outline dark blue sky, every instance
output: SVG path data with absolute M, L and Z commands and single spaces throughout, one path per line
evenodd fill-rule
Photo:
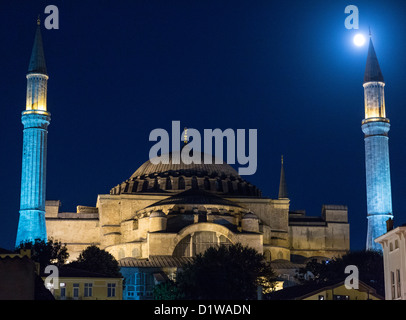
M 406 19 L 406 6 L 397 1 L 284 1 L 256 0 L 112 1 L 2 1 L 0 5 L 1 65 L 2 70 L 0 103 L 1 199 L 0 247 L 11 248 L 14 244 L 18 220 L 21 169 L 22 139 L 21 111 L 25 108 L 26 74 L 34 36 L 37 16 L 49 4 L 57 5 L 60 13 L 60 30 L 42 30 L 48 70 L 48 109 L 52 114 L 48 144 L 47 199 L 63 201 L 62 211 L 76 211 L 76 205 L 95 205 L 98 194 L 108 193 L 111 188 L 129 177 L 148 157 L 149 150 L 153 143 L 148 141 L 149 133 L 156 128 L 171 129 L 171 120 L 180 120 L 182 128 L 258 129 L 258 169 L 256 174 L 244 178 L 260 188 L 266 197 L 277 198 L 280 169 L 280 155 L 284 154 L 286 174 L 292 209 L 305 209 L 308 215 L 320 215 L 322 204 L 348 204 L 351 235 L 351 249 L 364 249 L 366 234 L 366 201 L 363 135 L 361 129 L 364 109 L 362 84 L 368 46 L 358 48 L 351 44 L 355 31 L 344 28 L 344 8 L 350 4 L 358 5 L 360 16 L 360 28 L 366 35 L 371 25 L 375 49 L 385 78 L 386 110 L 391 121 L 390 146 L 393 205 L 396 225 L 406 222 L 402 203 L 406 186 L 406 150 L 404 146 L 406 110 L 404 106 L 404 71 L 406 67 Z

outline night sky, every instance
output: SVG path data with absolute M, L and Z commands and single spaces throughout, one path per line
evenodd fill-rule
M 376 53 L 385 79 L 386 111 L 391 123 L 389 135 L 393 205 L 396 226 L 406 222 L 403 200 L 406 188 L 406 150 L 404 146 L 406 110 L 404 102 L 406 59 L 406 5 L 398 1 L 321 1 L 220 0 L 72 1 L 8 1 L 0 0 L 1 65 L 0 170 L 0 247 L 11 249 L 14 245 L 19 214 L 22 144 L 21 112 L 25 109 L 26 75 L 35 33 L 37 15 L 41 13 L 44 21 L 44 8 L 51 3 L 59 8 L 60 30 L 42 30 L 48 73 L 48 109 L 52 115 L 48 138 L 47 200 L 62 200 L 62 211 L 75 212 L 77 205 L 95 206 L 98 194 L 106 194 L 113 187 L 130 177 L 133 172 L 148 159 L 149 150 L 155 142 L 149 142 L 149 133 L 157 127 L 171 131 L 171 121 L 180 120 L 182 128 L 211 129 L 258 129 L 258 167 L 255 175 L 242 177 L 261 189 L 264 196 L 277 199 L 280 169 L 280 158 L 283 153 L 291 210 L 305 209 L 308 216 L 320 215 L 322 204 L 343 204 L 348 206 L 351 250 L 364 249 L 366 236 L 366 197 L 363 134 L 360 126 L 364 115 L 363 76 L 367 53 L 367 45 L 360 48 L 353 46 L 352 37 L 361 30 L 366 36 L 370 25 Z M 359 6 L 360 30 L 346 30 L 344 8 L 350 4 Z

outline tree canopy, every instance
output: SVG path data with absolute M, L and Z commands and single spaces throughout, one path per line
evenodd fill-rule
M 118 263 L 116 259 L 108 252 L 99 248 L 95 245 L 91 245 L 81 252 L 77 260 L 70 263 L 69 265 L 70 267 L 103 274 L 108 275 L 114 277 L 121 277 L 120 268 Z
M 22 249 L 27 249 L 31 250 L 31 259 L 34 261 L 39 263 L 41 271 L 43 271 L 47 265 L 53 264 L 59 267 L 65 263 L 69 256 L 66 245 L 61 243 L 61 242 L 50 239 L 46 241 L 37 238 L 34 242 L 30 241 L 26 241 L 21 243 L 14 251 L 18 252 Z
M 177 286 L 183 294 L 185 299 L 214 299 L 219 300 L 223 299 L 244 300 L 257 298 L 257 290 L 258 286 L 265 286 L 265 290 L 273 286 L 275 274 L 269 265 L 264 261 L 264 257 L 253 248 L 245 247 L 239 244 L 228 246 L 212 247 L 208 249 L 202 254 L 198 255 L 190 262 L 183 266 L 182 270 L 177 277 Z
M 381 252 L 369 250 L 367 251 L 357 251 L 349 252 L 340 258 L 336 258 L 319 262 L 315 260 L 308 262 L 304 268 L 299 269 L 297 277 L 302 283 L 309 283 L 314 282 L 319 283 L 337 280 L 344 280 L 348 274 L 345 274 L 345 268 L 350 265 L 355 265 L 358 269 L 359 275 L 359 279 L 365 283 L 376 289 L 378 294 L 384 295 L 384 279 L 383 258 Z M 305 277 L 309 272 L 313 275 L 310 277 Z

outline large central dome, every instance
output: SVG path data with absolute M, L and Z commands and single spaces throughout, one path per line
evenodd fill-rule
M 199 153 L 195 156 L 201 160 L 197 163 L 187 164 L 183 162 L 181 157 L 176 154 L 169 153 L 160 158 L 155 158 L 147 161 L 140 167 L 136 171 L 129 179 L 133 178 L 152 175 L 185 175 L 190 176 L 190 175 L 218 177 L 231 176 L 238 178 L 240 177 L 236 170 L 226 163 L 211 155 Z M 162 163 L 164 158 L 167 159 L 166 163 Z M 205 163 L 205 158 L 211 160 Z
M 174 192 L 180 192 L 190 189 L 198 189 L 221 194 L 244 196 L 260 196 L 260 191 L 254 186 L 240 177 L 236 170 L 226 163 L 217 159 L 217 164 L 215 157 L 200 152 L 193 157 L 201 160 L 196 163 L 186 164 L 178 154 L 170 153 L 147 161 L 134 172 L 129 179 L 111 189 L 110 194 L 133 194 L 147 192 L 161 193 Z

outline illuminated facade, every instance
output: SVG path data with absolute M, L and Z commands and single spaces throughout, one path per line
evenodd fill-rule
M 366 191 L 367 189 L 367 215 L 368 223 L 366 247 L 367 250 L 382 250 L 380 245 L 374 242 L 374 239 L 386 233 L 386 222 L 389 218 L 393 218 L 392 211 L 392 202 L 390 172 L 388 137 L 388 133 L 390 128 L 389 119 L 386 118 L 384 91 L 385 84 L 371 39 L 370 40 L 364 79 L 365 118 L 362 122 L 362 129 L 365 139 Z
M 406 226 L 403 225 L 393 229 L 393 221 L 388 223 L 387 232 L 375 240 L 383 249 L 385 296 L 385 300 L 406 300 L 406 292 L 404 289 L 406 285 L 406 266 L 404 262 L 406 261 Z
M 168 155 L 169 162 L 165 164 L 147 160 L 127 179 L 111 189 L 109 194 L 98 194 L 94 207 L 78 205 L 76 212 L 60 212 L 60 200 L 45 202 L 46 156 L 47 142 L 47 128 L 50 122 L 50 114 L 47 110 L 46 100 L 48 75 L 46 70 L 40 30 L 38 25 L 27 80 L 27 105 L 22 117 L 24 128 L 24 146 L 21 188 L 21 209 L 16 244 L 26 240 L 51 238 L 66 244 L 72 261 L 90 245 L 96 245 L 110 253 L 118 260 L 126 280 L 125 299 L 151 298 L 151 284 L 166 278 L 173 278 L 179 263 L 191 258 L 211 247 L 240 243 L 255 249 L 263 254 L 274 270 L 289 270 L 280 272 L 282 278 L 309 259 L 338 257 L 349 251 L 349 228 L 347 207 L 339 205 L 323 205 L 320 216 L 307 216 L 304 211 L 292 212 L 287 192 L 284 167 L 281 166 L 280 186 L 278 197 L 273 199 L 262 196 L 260 189 L 243 179 L 236 170 L 226 163 L 217 163 L 206 154 L 200 153 L 200 163 L 188 163 L 172 161 L 172 154 Z
M 23 137 L 23 148 L 20 205 L 20 214 L 16 242 L 16 247 L 23 241 L 39 239 L 46 240 L 47 238 L 45 219 L 45 200 L 46 178 L 47 131 L 47 128 L 50 123 L 50 114 L 47 110 L 46 100 L 47 92 L 47 84 L 48 76 L 45 61 L 39 20 L 38 19 L 36 33 L 27 76 L 27 89 L 26 110 L 22 112 L 22 122 L 24 126 Z

